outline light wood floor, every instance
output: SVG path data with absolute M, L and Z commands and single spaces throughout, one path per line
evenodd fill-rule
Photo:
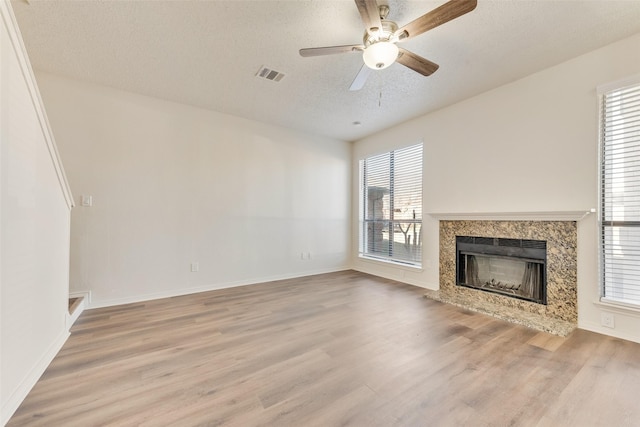
M 74 327 L 69 339 L 7 426 L 345 426 L 640 426 L 640 345 L 580 330 L 563 339 L 423 298 L 421 289 L 354 272 L 343 272 L 107 308 L 84 311 Z

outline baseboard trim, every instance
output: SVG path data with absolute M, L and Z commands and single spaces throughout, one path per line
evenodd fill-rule
M 407 277 L 399 277 L 395 274 L 389 274 L 376 270 L 360 267 L 362 266 L 354 266 L 350 268 L 355 271 L 379 277 L 386 279 L 395 281 L 430 290 L 436 290 L 439 288 L 437 286 L 429 285 L 417 280 L 413 280 Z
M 578 322 L 578 328 L 581 329 L 600 334 L 638 343 L 640 343 L 640 336 L 624 332 L 614 329 L 604 327 L 594 322 L 583 322 Z
M 66 326 L 68 332 L 71 328 L 75 322 L 77 320 L 84 310 L 87 304 L 87 301 L 83 296 L 82 299 L 73 312 L 74 313 L 68 313 L 67 311 L 66 318 Z
M 88 304 L 91 302 L 91 291 L 89 290 L 84 290 L 80 291 L 77 291 L 69 292 L 69 298 L 76 298 L 80 297 L 84 298 L 85 303 Z
M 88 309 L 107 307 L 149 301 L 157 299 L 167 298 L 198 293 L 224 289 L 242 286 L 246 286 L 275 281 L 292 279 L 309 276 L 350 270 L 351 266 L 343 266 L 336 268 L 322 269 L 297 273 L 281 275 L 270 276 L 257 279 L 257 278 L 239 281 L 218 283 L 204 286 L 175 290 L 154 293 L 114 299 L 101 301 L 92 301 L 85 307 Z
M 10 419 L 31 390 L 45 371 L 51 362 L 58 353 L 68 338 L 70 334 L 65 330 L 56 338 L 24 379 L 12 393 L 2 407 L 1 414 L 0 425 L 4 426 Z

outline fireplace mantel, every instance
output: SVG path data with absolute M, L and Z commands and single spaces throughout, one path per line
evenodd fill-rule
M 595 213 L 595 209 L 585 209 L 587 210 L 565 211 L 548 211 L 526 212 L 468 212 L 446 213 L 436 213 L 432 212 L 427 214 L 435 219 L 440 220 L 447 220 L 451 221 L 462 220 L 520 221 L 580 221 L 590 214 Z

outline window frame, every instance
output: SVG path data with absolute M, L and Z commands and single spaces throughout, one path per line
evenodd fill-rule
M 617 306 L 635 311 L 640 311 L 640 301 L 631 301 L 607 295 L 606 247 L 607 243 L 606 238 L 607 227 L 640 227 L 640 221 L 621 221 L 606 217 L 608 205 L 606 198 L 605 183 L 606 167 L 605 150 L 606 146 L 605 133 L 606 108 L 605 97 L 612 92 L 634 87 L 640 90 L 640 74 L 622 80 L 597 87 L 598 111 L 598 200 L 599 206 L 598 213 L 598 235 L 599 299 L 602 304 Z
M 358 159 L 358 172 L 359 176 L 358 191 L 358 257 L 363 260 L 387 263 L 413 269 L 422 269 L 423 261 L 423 255 L 422 234 L 424 218 L 423 194 L 424 188 L 424 144 L 422 140 L 408 145 L 373 154 L 368 154 L 362 158 Z M 394 197 L 397 183 L 395 178 L 396 164 L 396 153 L 406 150 L 416 149 L 420 145 L 420 170 L 419 189 L 420 211 L 419 218 L 405 219 L 396 217 L 395 213 L 396 209 Z M 371 253 L 369 247 L 368 226 L 372 223 L 382 223 L 383 227 L 387 227 L 387 231 L 392 230 L 399 224 L 414 224 L 414 242 L 409 244 L 419 247 L 419 256 L 414 260 L 399 258 L 394 257 L 394 239 L 387 238 L 389 247 L 387 252 L 389 255 Z M 367 217 L 369 199 L 367 189 L 376 185 L 369 186 L 367 182 L 367 163 L 385 155 L 389 155 L 389 197 L 388 218 L 379 219 Z M 417 234 L 415 228 L 417 224 L 421 225 Z M 403 190 L 397 192 L 402 194 Z M 414 243 L 418 240 L 418 244 Z

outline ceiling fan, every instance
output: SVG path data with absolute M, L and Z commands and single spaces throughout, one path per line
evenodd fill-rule
M 299 54 L 304 57 L 309 57 L 351 52 L 362 52 L 364 63 L 350 87 L 351 91 L 359 90 L 363 87 L 371 71 L 387 68 L 396 61 L 405 66 L 425 76 L 429 76 L 438 69 L 438 65 L 395 44 L 417 36 L 427 31 L 474 10 L 477 4 L 477 0 L 451 0 L 400 28 L 395 22 L 386 19 L 390 11 L 388 5 L 378 5 L 376 0 L 355 0 L 358 9 L 366 29 L 363 39 L 363 44 L 300 49 Z

